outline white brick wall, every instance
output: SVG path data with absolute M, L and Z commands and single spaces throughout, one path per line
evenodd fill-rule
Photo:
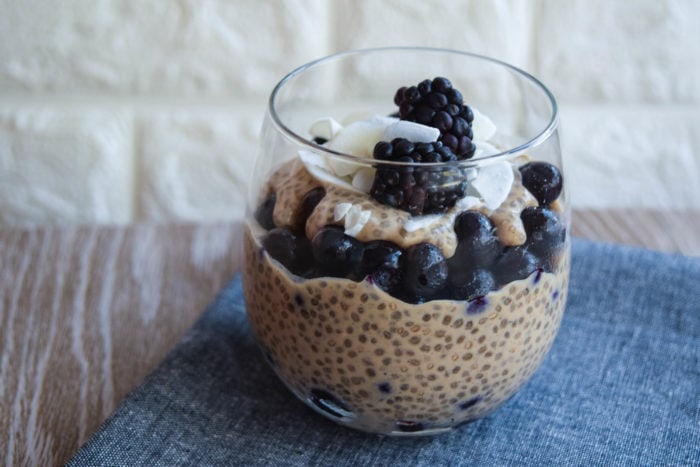
M 638 206 L 700 209 L 700 42 L 700 3 L 693 0 L 511 0 L 476 1 L 424 0 L 418 3 L 395 0 L 179 0 L 139 2 L 116 0 L 0 0 L 0 226 L 51 223 L 121 223 L 149 221 L 238 219 L 243 214 L 246 182 L 257 148 L 256 140 L 269 91 L 285 72 L 311 59 L 344 49 L 389 45 L 421 45 L 454 48 L 494 56 L 526 69 L 548 84 L 559 100 L 562 111 L 562 138 L 566 170 L 575 207 Z

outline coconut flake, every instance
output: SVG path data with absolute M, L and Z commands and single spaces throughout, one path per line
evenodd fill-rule
M 352 207 L 352 203 L 338 203 L 334 208 L 334 221 L 339 221 L 344 217 L 345 217 L 348 212 Z
M 331 184 L 344 189 L 357 193 L 361 193 L 358 189 L 353 186 L 347 181 L 333 174 L 314 166 L 308 167 L 307 168 L 312 175 L 318 180 L 323 183 Z
M 434 223 L 439 222 L 442 216 L 441 214 L 428 214 L 430 215 L 425 215 L 413 217 L 407 220 L 403 225 L 403 229 L 407 232 L 414 232 L 421 229 L 427 228 L 434 224 Z
M 314 166 L 326 171 L 330 171 L 331 169 L 327 162 L 325 157 L 317 153 L 309 151 L 303 150 L 299 150 L 298 155 L 304 165 L 305 165 L 308 170 L 310 166 Z
M 358 169 L 357 163 L 350 162 L 331 156 L 327 160 L 334 174 L 340 177 L 348 177 L 353 175 Z
M 514 179 L 513 169 L 508 162 L 502 161 L 485 166 L 480 169 L 477 178 L 472 182 L 472 186 L 476 189 L 487 208 L 493 210 L 500 206 L 507 197 L 510 192 Z
M 341 129 L 326 145 L 330 149 L 335 151 L 353 155 L 360 157 L 371 157 L 374 147 L 381 137 L 387 127 L 397 120 L 394 118 L 378 116 L 374 116 L 366 120 L 357 121 L 349 124 Z M 345 172 L 350 169 L 342 167 L 350 164 L 343 161 L 336 161 L 340 162 L 338 170 L 335 166 L 336 160 L 330 163 L 338 175 L 348 175 L 356 170 L 356 165 L 351 172 Z
M 345 234 L 354 237 L 360 233 L 371 217 L 371 211 L 361 209 L 360 205 L 353 205 L 348 211 L 345 216 L 344 226 L 345 230 Z
M 365 193 L 369 193 L 374 182 L 375 174 L 375 169 L 366 167 L 357 171 L 354 175 L 352 181 L 352 185 L 359 190 Z
M 346 180 L 336 175 L 328 164 L 326 158 L 310 151 L 300 150 L 298 153 L 300 159 L 310 174 L 320 182 L 330 184 L 349 190 L 353 192 L 362 193 L 350 183 L 350 180 Z
M 377 115 L 369 110 L 356 110 L 350 112 L 345 115 L 341 121 L 343 125 L 348 125 L 355 122 L 363 120 L 367 120 Z
M 332 140 L 335 136 L 343 127 L 341 124 L 331 117 L 325 117 L 318 120 L 314 121 L 311 125 L 309 129 L 310 134 L 314 137 L 319 137 L 328 140 Z
M 459 212 L 468 210 L 476 207 L 481 205 L 482 201 L 478 197 L 470 196 L 465 196 L 457 201 L 455 204 Z
M 409 121 L 400 120 L 388 126 L 381 137 L 381 141 L 385 141 L 389 142 L 396 138 L 404 138 L 415 143 L 425 142 L 425 143 L 437 141 L 440 135 L 440 131 L 436 128 Z
M 472 129 L 474 137 L 473 141 L 488 141 L 496 132 L 496 126 L 490 118 L 480 112 L 472 106 L 471 107 L 474 117 L 472 123 Z

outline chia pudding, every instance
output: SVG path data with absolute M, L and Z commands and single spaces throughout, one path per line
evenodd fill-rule
M 500 152 L 490 120 L 468 106 L 446 78 L 437 78 L 399 89 L 394 99 L 399 111 L 391 117 L 371 116 L 342 124 L 328 117 L 311 125 L 309 150 L 301 150 L 269 174 L 245 234 L 244 290 L 250 324 L 267 360 L 288 387 L 316 411 L 342 424 L 369 432 L 399 435 L 439 433 L 488 414 L 514 394 L 535 373 L 557 334 L 566 302 L 569 268 L 568 215 L 560 198 L 563 182 L 558 167 L 522 154 L 469 164 Z M 332 151 L 350 153 L 355 159 L 332 155 Z

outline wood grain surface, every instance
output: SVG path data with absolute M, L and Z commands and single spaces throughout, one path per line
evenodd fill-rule
M 35 231 L 0 231 L 0 424 L 0 456 L 4 455 L 5 465 L 55 465 L 64 463 L 114 409 L 120 400 L 158 364 L 213 297 L 235 273 L 240 236 L 240 226 L 140 226 L 125 228 L 42 229 Z
M 114 409 L 119 402 L 152 371 L 224 285 L 233 277 L 240 265 L 241 225 L 173 225 L 120 227 L 50 228 L 0 231 L 0 455 L 6 465 L 55 465 L 64 463 Z M 664 251 L 700 256 L 700 212 L 610 211 L 575 211 L 572 232 L 577 237 L 643 246 Z

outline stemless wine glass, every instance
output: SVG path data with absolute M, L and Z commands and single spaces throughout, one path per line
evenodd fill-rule
M 458 51 L 424 48 L 382 48 L 344 52 L 306 64 L 284 77 L 271 93 L 261 139 L 261 148 L 250 185 L 243 277 L 249 322 L 267 361 L 293 393 L 317 412 L 341 424 L 364 431 L 392 435 L 437 434 L 490 413 L 522 387 L 540 365 L 556 336 L 565 306 L 570 262 L 569 209 L 562 177 L 556 101 L 546 87 L 531 75 L 498 60 Z

